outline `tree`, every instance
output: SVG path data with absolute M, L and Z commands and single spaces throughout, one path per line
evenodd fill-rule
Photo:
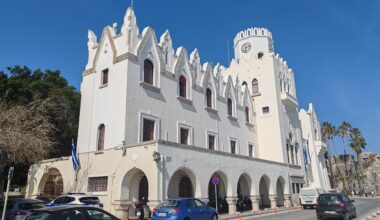
M 0 103 L 0 156 L 1 160 L 0 167 L 0 172 L 8 165 L 13 166 L 26 163 L 34 163 L 46 157 L 55 143 L 52 136 L 52 132 L 54 131 L 54 126 L 48 119 L 48 114 L 46 106 L 47 100 L 44 101 L 40 100 L 36 100 L 26 105 L 20 105 L 10 106 L 4 103 Z
M 331 151 L 330 146 L 331 141 L 333 141 L 335 134 L 335 127 L 328 122 L 323 122 L 322 125 L 321 131 L 322 135 L 322 139 L 326 144 L 328 148 L 329 155 L 331 155 Z M 329 168 L 330 169 L 331 181 L 332 188 L 335 188 L 336 183 L 335 180 L 335 175 L 332 168 L 331 158 L 333 158 L 330 156 L 328 156 Z M 337 158 L 333 157 L 335 159 L 335 165 L 336 163 L 336 159 Z M 338 173 L 339 175 L 339 169 L 337 166 Z
M 50 135 L 55 144 L 54 148 L 50 149 L 48 153 L 44 158 L 51 158 L 65 156 L 69 155 L 71 151 L 71 140 L 76 139 L 79 119 L 80 95 L 76 89 L 68 84 L 67 80 L 62 77 L 60 71 L 53 71 L 49 70 L 43 71 L 39 69 L 33 71 L 27 67 L 16 66 L 12 67 L 8 67 L 6 72 L 0 71 L 0 100 L 10 108 L 17 106 L 24 106 L 29 104 L 35 100 L 41 100 L 44 104 L 45 108 L 46 118 L 55 128 Z M 20 185 L 26 184 L 26 175 L 21 175 L 27 171 L 30 163 L 26 162 L 19 165 L 16 169 L 14 182 Z M 3 179 L 7 173 L 1 173 Z
M 341 138 L 344 150 L 344 157 L 345 173 L 346 178 L 349 174 L 348 175 L 347 157 L 347 148 L 346 146 L 347 140 L 350 135 L 351 126 L 349 122 L 344 121 L 339 127 L 337 131 L 338 136 Z
M 366 141 L 358 128 L 352 128 L 351 132 L 350 133 L 350 145 L 351 149 L 355 152 L 357 158 L 357 162 L 359 169 L 360 170 L 355 172 L 358 173 L 361 175 L 362 175 L 362 166 L 360 157 L 362 152 L 362 149 L 365 149 L 366 145 Z M 359 189 L 361 189 L 361 179 L 357 179 Z

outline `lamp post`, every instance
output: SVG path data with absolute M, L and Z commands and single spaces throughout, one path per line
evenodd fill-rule
M 160 162 L 161 158 L 161 156 L 159 152 L 154 151 L 152 155 L 153 159 L 156 163 Z

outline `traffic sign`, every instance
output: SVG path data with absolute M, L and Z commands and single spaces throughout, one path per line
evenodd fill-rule
M 219 178 L 215 176 L 215 177 L 212 178 L 212 183 L 215 185 L 219 184 Z

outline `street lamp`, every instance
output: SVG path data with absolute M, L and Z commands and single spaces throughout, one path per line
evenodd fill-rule
M 161 156 L 159 152 L 154 151 L 152 155 L 153 156 L 153 160 L 157 163 L 161 160 Z

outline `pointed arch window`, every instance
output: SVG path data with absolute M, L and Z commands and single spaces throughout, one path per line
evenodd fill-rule
M 232 100 L 229 98 L 227 102 L 227 108 L 229 117 L 230 115 L 231 117 L 233 112 L 232 105 Z
M 98 128 L 98 136 L 97 147 L 97 151 L 99 151 L 104 150 L 104 146 L 105 134 L 105 126 L 104 124 L 100 124 Z
M 250 121 L 249 113 L 249 109 L 247 105 L 245 108 L 245 118 L 247 123 L 251 122 Z
M 252 82 L 252 93 L 255 94 L 259 93 L 258 80 L 257 79 L 253 79 Z
M 154 78 L 153 72 L 154 66 L 152 62 L 148 59 L 147 58 L 144 62 L 144 82 L 148 84 L 153 85 L 153 76 Z
M 208 87 L 206 90 L 206 105 L 208 108 L 212 108 L 212 93 L 210 89 Z
M 182 96 L 180 97 L 186 98 L 186 79 L 185 77 L 181 75 L 179 78 L 179 96 Z

